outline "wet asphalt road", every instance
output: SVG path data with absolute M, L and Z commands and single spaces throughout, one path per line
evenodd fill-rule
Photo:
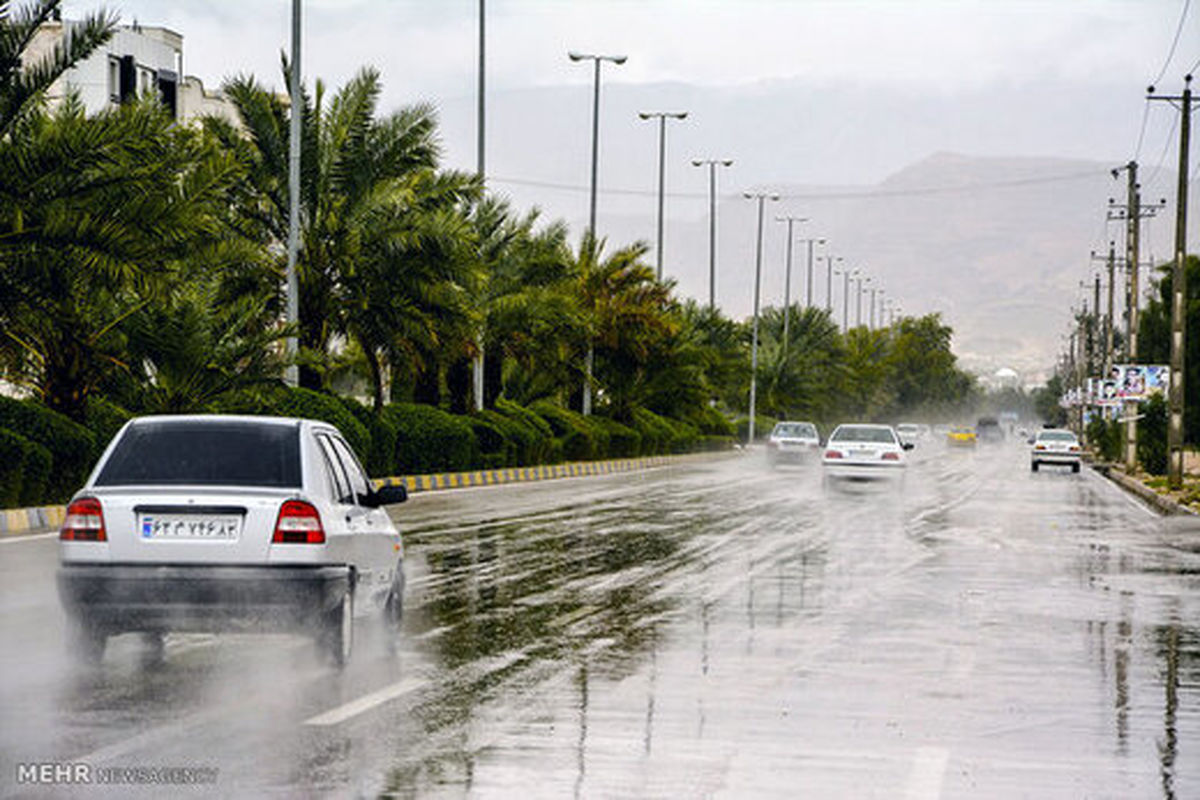
M 919 450 L 904 489 L 823 493 L 815 468 L 767 469 L 757 453 L 639 473 L 417 496 L 394 512 L 406 532 L 409 585 L 404 633 L 393 638 L 371 619 L 358 620 L 353 663 L 342 673 L 323 665 L 306 639 L 287 636 L 169 636 L 164 663 L 146 667 L 137 637 L 115 638 L 101 667 L 86 671 L 67 662 L 62 643 L 64 620 L 54 592 L 55 542 L 47 537 L 0 543 L 0 795 L 164 796 L 163 787 L 39 787 L 16 784 L 17 763 L 56 761 L 102 766 L 216 768 L 215 784 L 170 788 L 171 796 L 629 797 L 1200 798 L 1200 520 L 1161 520 L 1092 473 L 1029 472 L 1025 450 L 1012 444 L 966 453 Z

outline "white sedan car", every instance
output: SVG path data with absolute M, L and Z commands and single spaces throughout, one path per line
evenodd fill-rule
M 911 444 L 902 443 L 892 426 L 876 424 L 844 424 L 838 426 L 830 436 L 825 448 L 822 461 L 824 472 L 824 478 L 827 483 L 834 480 L 867 481 L 897 479 L 904 475 L 906 464 L 905 451 L 912 448 Z
M 818 430 L 812 422 L 801 422 L 781 421 L 774 426 L 766 442 L 768 462 L 773 466 L 786 461 L 798 462 L 807 460 L 818 452 L 821 445 Z
M 396 622 L 400 616 L 404 584 L 402 539 L 382 506 L 405 500 L 404 487 L 374 488 L 353 452 L 335 427 L 324 422 L 286 418 L 205 415 L 144 417 L 128 422 L 109 445 L 81 490 L 71 499 L 60 535 L 59 594 L 72 623 L 77 655 L 98 662 L 110 636 L 127 632 L 146 633 L 161 653 L 162 635 L 172 631 L 299 630 L 313 635 L 335 664 L 344 665 L 351 650 L 355 607 L 380 608 Z
M 1053 465 L 1069 466 L 1073 472 L 1078 473 L 1081 468 L 1081 447 L 1077 437 L 1073 432 L 1063 429 L 1042 429 L 1035 435 L 1031 452 L 1031 471 L 1037 472 L 1040 465 L 1046 464 Z

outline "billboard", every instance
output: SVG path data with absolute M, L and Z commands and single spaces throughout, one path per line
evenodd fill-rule
M 1170 368 L 1163 365 L 1114 365 L 1108 376 L 1101 380 L 1097 396 L 1100 400 L 1143 401 L 1153 394 L 1167 392 Z

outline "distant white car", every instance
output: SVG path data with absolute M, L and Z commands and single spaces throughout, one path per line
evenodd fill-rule
M 144 417 L 129 421 L 113 439 L 83 487 L 70 502 L 60 536 L 59 594 L 72 622 L 77 654 L 93 662 L 102 658 L 108 636 L 129 632 L 146 633 L 161 651 L 162 635 L 172 631 L 299 630 L 312 634 L 337 666 L 344 665 L 351 651 L 355 606 L 382 608 L 395 621 L 400 617 L 404 584 L 402 541 L 383 506 L 405 500 L 403 486 L 375 489 L 348 444 L 335 427 L 319 421 L 285 418 L 204 415 Z
M 902 443 L 915 445 L 923 441 L 930 439 L 932 434 L 929 425 L 913 423 L 901 423 L 895 426 L 895 430 Z
M 841 480 L 855 480 L 862 481 L 896 479 L 903 476 L 906 465 L 905 451 L 911 449 L 913 445 L 903 443 L 892 426 L 876 424 L 842 424 L 834 430 L 825 446 L 822 461 L 826 481 Z
M 1031 450 L 1031 471 L 1037 472 L 1040 465 L 1046 464 L 1051 465 L 1069 466 L 1073 472 L 1078 473 L 1081 468 L 1081 446 L 1075 434 L 1067 429 L 1041 429 L 1034 437 Z
M 766 442 L 768 461 L 773 465 L 787 461 L 804 461 L 818 453 L 821 445 L 818 430 L 812 422 L 781 421 L 774 426 Z

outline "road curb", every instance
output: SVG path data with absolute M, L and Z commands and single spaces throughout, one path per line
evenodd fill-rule
M 697 459 L 736 455 L 738 451 L 712 451 L 703 453 L 657 456 L 599 461 L 576 462 L 526 467 L 517 467 L 392 477 L 374 480 L 376 487 L 403 485 L 409 493 L 532 482 L 579 477 L 595 476 L 643 470 Z
M 736 450 L 585 462 L 577 462 L 549 465 L 401 476 L 374 480 L 376 486 L 403 485 L 409 493 L 499 485 L 612 474 L 648 469 L 696 459 L 735 455 L 740 452 Z M 11 538 L 60 527 L 65 517 L 66 509 L 64 505 L 0 510 L 0 538 Z
M 1168 497 L 1162 495 L 1133 478 L 1107 464 L 1092 464 L 1093 470 L 1126 491 L 1142 500 L 1152 508 L 1165 516 L 1174 516 L 1179 515 L 1196 516 L 1196 512 L 1190 508 L 1179 503 Z

